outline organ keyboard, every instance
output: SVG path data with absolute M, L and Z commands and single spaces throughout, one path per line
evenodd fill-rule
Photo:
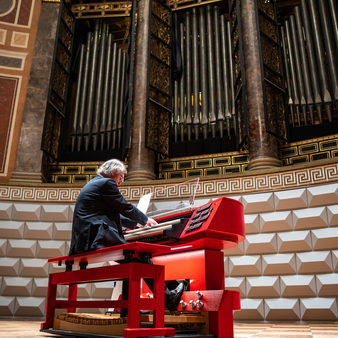
M 239 201 L 225 197 L 221 197 L 192 210 L 156 219 L 159 224 L 157 226 L 149 228 L 141 228 L 127 231 L 125 235 L 126 240 L 131 241 L 137 241 L 166 244 L 172 246 L 176 246 L 189 243 L 195 248 L 200 247 L 207 248 L 228 249 L 237 246 L 238 242 L 244 240 L 244 219 L 243 206 Z

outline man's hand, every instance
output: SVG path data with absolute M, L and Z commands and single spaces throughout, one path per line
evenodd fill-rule
M 153 226 L 159 224 L 156 221 L 151 218 L 148 218 L 147 223 L 144 225 L 142 225 L 138 223 L 136 226 L 136 227 L 143 228 L 149 228 Z
M 158 224 L 154 219 L 150 218 L 148 218 L 148 220 L 146 224 L 147 227 L 150 227 Z

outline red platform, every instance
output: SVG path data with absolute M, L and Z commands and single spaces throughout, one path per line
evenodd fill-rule
M 175 332 L 174 328 L 164 328 L 164 267 L 160 265 L 137 263 L 132 262 L 123 264 L 93 268 L 50 274 L 49 279 L 45 320 L 41 325 L 41 330 L 46 330 L 52 327 L 56 308 L 65 308 L 69 312 L 75 312 L 77 308 L 107 308 L 111 307 L 128 308 L 128 322 L 127 327 L 124 331 L 124 338 L 165 335 L 166 336 L 174 336 Z M 145 254 L 151 254 L 167 252 L 169 248 L 162 245 L 135 242 L 98 250 L 94 252 L 91 252 L 70 256 L 59 257 L 50 259 L 49 262 L 57 262 L 60 264 L 70 262 L 75 262 L 73 264 L 106 262 L 110 260 L 114 260 L 124 254 L 135 257 Z M 77 301 L 77 283 L 84 283 L 106 281 L 121 279 L 129 279 L 129 293 L 128 300 L 106 301 Z M 140 283 L 141 278 L 150 278 L 154 279 L 154 298 L 141 298 Z M 153 328 L 140 329 L 140 310 L 154 310 Z M 56 300 L 57 285 L 68 285 L 68 300 Z

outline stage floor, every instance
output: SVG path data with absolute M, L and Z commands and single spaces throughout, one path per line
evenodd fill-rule
M 338 338 L 338 324 L 328 324 L 324 323 L 308 324 L 286 323 L 274 323 L 276 324 L 268 323 L 235 323 L 234 326 L 235 338 L 242 338 L 254 337 L 279 338 L 290 337 L 301 338 Z M 41 322 L 38 321 L 26 320 L 19 321 L 15 320 L 0 320 L 0 337 L 6 337 L 10 338 L 19 337 L 23 338 L 44 337 L 56 337 L 53 335 L 45 333 L 39 331 Z M 71 336 L 64 336 L 69 338 Z

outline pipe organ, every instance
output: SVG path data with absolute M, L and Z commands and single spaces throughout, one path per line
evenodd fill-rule
M 288 103 L 290 114 L 290 121 L 293 126 L 302 126 L 320 124 L 323 122 L 332 122 L 334 119 L 333 113 L 334 105 L 337 105 L 338 95 L 338 79 L 337 52 L 338 48 L 337 13 L 337 5 L 334 0 L 315 1 L 311 0 L 308 1 L 300 0 L 300 6 L 295 6 L 293 12 L 283 23 L 281 27 L 281 32 L 287 82 L 287 87 Z
M 127 54 L 118 46 L 118 42 L 114 40 L 113 34 L 109 32 L 107 23 L 102 20 L 95 20 L 94 31 L 88 31 L 85 43 L 80 45 L 80 54 L 78 68 L 78 78 L 76 88 L 76 96 L 74 106 L 74 115 L 71 136 L 71 151 L 86 151 L 107 150 L 107 151 L 121 147 L 122 139 L 123 115 L 126 74 L 126 66 Z
M 187 141 L 219 137 L 225 137 L 229 138 L 236 132 L 236 122 L 233 102 L 232 65 L 230 31 L 230 25 L 224 14 L 220 14 L 218 6 L 209 6 L 192 8 L 186 12 L 184 20 L 180 24 L 180 43 L 183 67 L 183 75 L 174 82 L 173 116 L 172 121 L 174 133 L 174 142 Z

